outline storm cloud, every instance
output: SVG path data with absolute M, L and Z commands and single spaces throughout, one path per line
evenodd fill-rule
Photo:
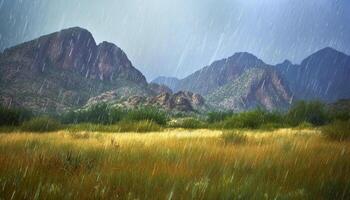
M 268 63 L 275 64 L 287 59 L 297 64 L 308 55 L 324 47 L 329 46 L 350 54 L 350 2 L 346 0 L 202 0 L 64 0 L 57 1 L 37 0 L 0 0 L 0 50 L 37 37 L 68 27 L 77 26 L 85 28 L 92 32 L 97 42 L 108 41 L 113 42 L 124 50 L 136 67 L 141 70 L 149 80 L 160 75 L 183 77 L 217 59 L 224 58 L 241 51 L 251 52 Z

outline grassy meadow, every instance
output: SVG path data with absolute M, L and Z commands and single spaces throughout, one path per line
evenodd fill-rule
M 0 134 L 0 199 L 350 199 L 350 140 L 340 141 L 327 139 L 317 128 L 305 129 L 289 129 L 264 130 L 228 131 L 201 129 L 192 130 L 180 129 L 163 129 L 157 132 L 141 133 L 113 133 L 72 130 L 63 130 L 47 133 L 13 132 Z

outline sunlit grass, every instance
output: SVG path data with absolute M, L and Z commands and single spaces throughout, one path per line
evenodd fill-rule
M 74 132 L 63 131 L 45 134 L 17 133 L 0 134 L 0 197 L 6 199 L 111 199 L 115 198 L 124 199 L 343 199 L 349 198 L 350 189 L 350 142 L 334 142 L 325 138 L 316 130 L 299 130 L 283 129 L 276 131 L 243 131 L 247 137 L 245 142 L 238 144 L 225 142 L 220 131 L 171 129 L 160 132 L 153 132 L 145 134 L 127 133 Z

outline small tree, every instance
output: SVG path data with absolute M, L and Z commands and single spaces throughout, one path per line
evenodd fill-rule
M 234 115 L 234 113 L 232 112 L 209 112 L 207 115 L 207 121 L 210 123 L 214 123 L 223 121 L 228 118 Z
M 304 122 L 307 122 L 312 124 L 316 126 L 320 126 L 326 124 L 329 120 L 328 114 L 324 104 L 318 101 L 304 102 L 306 101 L 300 101 L 293 105 L 292 107 L 287 114 L 287 116 L 288 120 L 291 125 L 296 126 Z

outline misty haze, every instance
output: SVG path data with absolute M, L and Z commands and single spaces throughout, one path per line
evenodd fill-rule
M 64 0 L 56 1 L 34 0 L 0 0 L 0 199 L 345 199 L 350 199 L 350 46 L 350 1 L 344 0 L 114 0 Z

